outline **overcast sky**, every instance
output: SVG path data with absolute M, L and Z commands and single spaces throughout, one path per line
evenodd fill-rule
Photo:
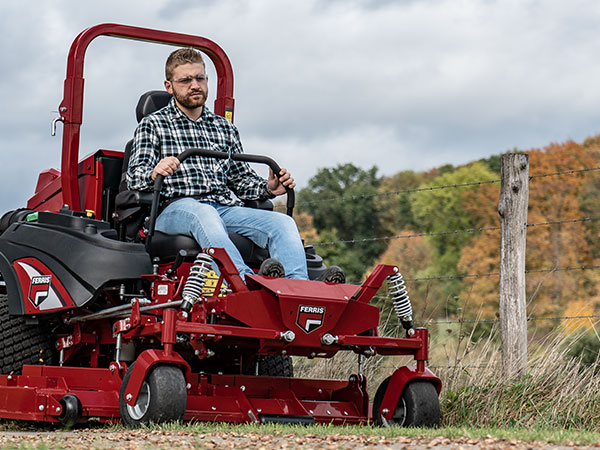
M 512 149 L 527 149 L 572 139 L 578 141 L 600 132 L 600 3 L 596 0 L 397 0 L 330 0 L 112 1 L 2 1 L 0 8 L 1 77 L 0 164 L 1 176 L 0 212 L 23 206 L 34 191 L 38 173 L 48 167 L 60 168 L 61 124 L 56 138 L 50 137 L 50 124 L 62 99 L 67 53 L 72 40 L 81 30 L 98 23 L 113 22 L 199 35 L 216 41 L 229 55 L 235 74 L 236 121 L 247 153 L 267 154 L 292 171 L 301 188 L 319 168 L 351 162 L 365 168 L 377 166 L 381 176 L 408 169 L 419 171 L 449 163 L 457 165 Z M 82 130 L 81 157 L 99 148 L 122 149 L 136 126 L 134 107 L 141 93 L 162 87 L 164 61 L 170 47 L 103 37 L 93 41 L 86 55 L 84 117 Z M 209 87 L 215 93 L 214 76 Z

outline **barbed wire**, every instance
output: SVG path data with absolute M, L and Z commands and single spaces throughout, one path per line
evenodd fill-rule
M 469 233 L 495 231 L 502 229 L 498 226 L 494 226 L 490 227 L 486 227 L 472 228 L 435 232 L 416 233 L 404 235 L 377 237 L 332 241 L 328 242 L 312 243 L 313 247 L 324 246 L 328 246 L 340 244 L 357 244 L 377 241 L 381 241 L 397 239 L 406 239 L 418 237 L 435 236 L 439 236 L 464 233 Z M 536 223 L 527 223 L 525 227 L 531 227 L 552 225 L 600 220 L 600 217 L 583 217 L 585 218 L 570 219 L 555 221 L 551 221 Z
M 542 178 L 552 176 L 564 175 L 569 174 L 574 174 L 593 171 L 600 170 L 600 167 L 593 167 L 591 168 L 586 168 L 573 170 L 559 171 L 551 173 L 548 173 L 536 175 L 530 175 L 529 178 L 530 180 L 538 178 Z
M 338 201 L 357 200 L 361 199 L 413 193 L 418 192 L 431 191 L 452 188 L 466 187 L 500 183 L 502 181 L 498 179 L 499 180 L 489 180 L 465 183 L 459 183 L 418 188 L 406 189 L 392 191 L 388 191 L 370 194 L 365 194 L 346 196 L 334 197 L 323 199 L 314 200 L 296 203 L 299 206 Z
M 443 276 L 422 277 L 414 278 L 405 278 L 405 281 L 427 281 L 436 280 L 459 279 L 469 278 L 486 277 L 499 276 L 500 272 L 488 272 L 490 273 L 474 274 L 453 275 Z M 545 273 L 565 271 L 587 270 L 600 269 L 600 265 L 583 265 L 585 266 L 567 267 L 562 267 L 542 269 L 526 269 L 524 273 Z
M 441 185 L 418 188 L 405 189 L 367 194 L 333 197 L 302 202 L 298 202 L 295 206 L 301 206 L 338 201 L 355 200 L 370 198 L 414 193 L 419 192 L 439 190 L 453 188 L 478 186 L 486 184 L 493 184 L 502 183 L 499 178 L 494 180 L 486 180 L 474 182 L 449 184 L 447 185 Z M 600 170 L 600 167 L 587 168 L 570 170 L 542 174 L 530 175 L 528 179 L 533 180 L 539 178 L 554 176 L 573 174 L 588 172 Z
M 446 280 L 472 278 L 499 277 L 501 272 L 487 272 L 489 273 L 464 274 L 424 277 L 404 278 L 404 282 Z M 542 269 L 526 269 L 524 273 L 547 273 L 565 271 L 587 270 L 600 269 L 600 265 L 587 265 L 589 266 L 562 267 Z M 354 284 L 361 285 L 362 281 L 348 281 L 349 284 Z M 387 296 L 381 295 L 375 295 L 374 298 L 387 298 Z
M 438 366 L 433 365 L 431 366 L 427 366 L 428 368 L 433 370 L 448 369 L 501 369 L 501 366 L 497 365 L 498 364 L 488 365 L 464 365 L 456 364 L 458 365 Z
M 582 217 L 584 218 L 572 219 L 568 219 L 557 221 L 551 221 L 536 223 L 527 223 L 526 225 L 527 227 L 531 227 L 547 225 L 553 225 L 567 223 L 571 223 L 591 221 L 600 220 L 600 217 Z
M 496 318 L 494 319 L 467 319 L 445 320 L 428 320 L 424 321 L 425 325 L 454 324 L 490 323 L 496 323 L 500 322 L 500 319 Z M 527 322 L 546 321 L 565 320 L 596 319 L 600 319 L 600 315 L 594 314 L 588 315 L 566 316 L 549 316 L 539 317 L 533 316 L 527 317 Z

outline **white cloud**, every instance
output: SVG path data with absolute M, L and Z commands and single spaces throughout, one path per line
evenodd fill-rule
M 600 66 L 599 3 L 592 0 L 565 2 L 558 0 L 441 0 L 392 2 L 371 0 L 321 1 L 265 0 L 191 3 L 182 1 L 84 2 L 66 0 L 38 3 L 34 12 L 26 1 L 3 6 L 0 37 L 3 43 L 2 77 L 3 107 L 0 123 L 0 166 L 11 195 L 0 197 L 0 211 L 23 205 L 32 193 L 40 164 L 59 160 L 60 138 L 49 138 L 49 124 L 62 97 L 66 57 L 72 39 L 85 27 L 102 22 L 116 22 L 205 36 L 221 44 L 231 59 L 235 74 L 236 121 L 248 152 L 268 154 L 290 168 L 301 186 L 319 169 L 350 161 L 367 169 L 376 164 L 383 175 L 406 169 L 421 170 L 448 163 L 459 164 L 517 147 L 525 149 L 571 138 L 578 140 L 600 132 Z M 134 130 L 134 106 L 141 92 L 161 87 L 165 47 L 101 37 L 90 45 L 86 62 L 86 91 L 81 154 L 86 154 L 99 147 L 121 149 Z

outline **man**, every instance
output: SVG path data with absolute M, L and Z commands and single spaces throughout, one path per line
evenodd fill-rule
M 280 213 L 243 207 L 243 199 L 274 198 L 285 193 L 287 188 L 295 188 L 294 179 L 285 168 L 277 175 L 270 170 L 268 181 L 259 176 L 244 162 L 194 156 L 180 164 L 176 155 L 189 148 L 203 148 L 224 152 L 239 153 L 243 152 L 237 129 L 227 120 L 211 112 L 205 105 L 208 92 L 205 64 L 200 52 L 191 48 L 182 48 L 171 53 L 166 62 L 164 87 L 173 97 L 168 106 L 144 118 L 136 130 L 127 175 L 128 187 L 133 190 L 150 190 L 158 174 L 165 176 L 163 193 L 170 201 L 156 220 L 156 229 L 171 234 L 184 234 L 194 237 L 201 247 L 216 247 L 225 249 L 243 277 L 254 272 L 244 263 L 242 256 L 228 236 L 228 230 L 247 237 L 261 247 L 268 248 L 271 256 L 261 267 L 260 273 L 264 275 L 308 279 L 304 249 L 295 223 L 291 217 Z

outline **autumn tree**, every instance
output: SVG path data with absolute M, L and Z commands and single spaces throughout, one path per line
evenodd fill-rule
M 592 264 L 594 251 L 586 237 L 587 233 L 585 223 L 580 221 L 568 222 L 583 217 L 582 204 L 584 188 L 589 181 L 588 172 L 580 172 L 551 175 L 557 172 L 565 172 L 592 167 L 596 163 L 591 153 L 582 146 L 574 142 L 567 142 L 563 144 L 553 144 L 542 150 L 535 149 L 528 152 L 530 156 L 530 176 L 531 174 L 528 223 L 533 224 L 537 223 L 560 222 L 552 224 L 529 227 L 527 243 L 527 267 L 531 272 L 527 277 L 528 289 L 531 300 L 530 314 L 538 315 L 555 314 L 564 311 L 567 302 L 589 295 L 589 274 L 584 271 L 568 271 L 562 270 L 571 267 L 579 267 Z
M 527 293 L 529 304 L 528 313 L 534 316 L 548 316 L 560 314 L 580 315 L 593 310 L 598 302 L 597 273 L 590 271 L 573 270 L 565 271 L 561 269 L 593 264 L 599 239 L 587 225 L 594 221 L 557 223 L 592 215 L 592 208 L 597 208 L 597 199 L 593 206 L 586 200 L 593 196 L 597 198 L 598 188 L 594 186 L 594 175 L 590 172 L 555 175 L 553 173 L 593 167 L 594 153 L 584 147 L 572 142 L 562 144 L 554 144 L 542 150 L 530 150 L 530 190 L 527 239 Z M 458 266 L 458 271 L 484 275 L 497 273 L 499 269 L 499 233 L 495 231 L 475 234 L 462 250 Z M 469 214 L 475 227 L 497 227 L 499 222 L 495 208 L 499 194 L 498 187 L 490 185 L 465 193 L 463 197 L 465 212 Z M 485 318 L 494 317 L 498 307 L 498 278 L 494 276 L 482 276 L 463 280 L 462 296 L 469 292 L 473 301 L 471 315 L 482 313 Z M 546 326 L 554 325 L 549 321 Z

